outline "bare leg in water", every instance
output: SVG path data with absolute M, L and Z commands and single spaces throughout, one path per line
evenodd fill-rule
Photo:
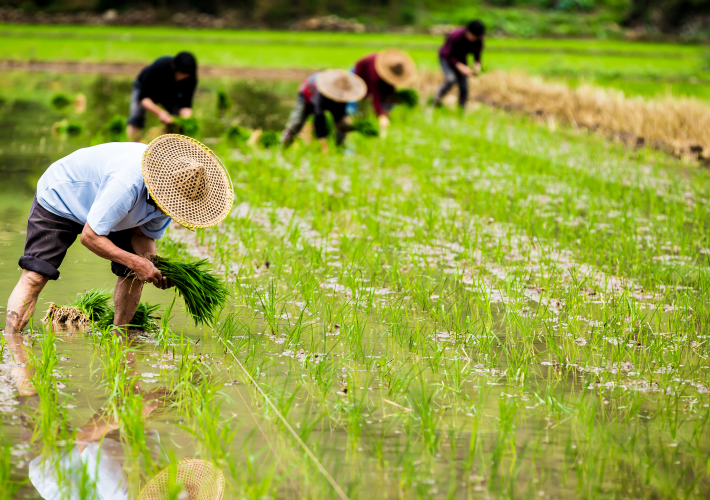
M 11 371 L 20 395 L 29 396 L 36 394 L 30 380 L 32 376 L 31 370 L 27 366 L 29 359 L 26 348 L 23 343 L 22 332 L 28 323 L 35 310 L 39 295 L 49 279 L 33 271 L 23 270 L 22 274 L 8 301 L 4 338 L 17 364 Z
M 113 295 L 115 309 L 114 324 L 117 326 L 125 326 L 130 324 L 136 311 L 140 301 L 143 287 L 143 283 L 138 280 L 131 277 L 118 277 L 114 291 L 114 297 Z

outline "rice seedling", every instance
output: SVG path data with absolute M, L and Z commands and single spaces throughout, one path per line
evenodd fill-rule
M 155 332 L 157 328 L 157 322 L 161 318 L 154 314 L 160 309 L 160 305 L 151 305 L 145 302 L 140 302 L 133 317 L 128 326 L 133 329 L 143 332 L 150 333 Z M 110 309 L 100 315 L 95 325 L 99 329 L 104 330 L 114 326 L 114 311 Z
M 216 105 L 218 111 L 222 112 L 228 110 L 231 106 L 231 100 L 227 92 L 221 89 L 217 93 L 217 101 Z
M 206 260 L 187 263 L 170 261 L 159 256 L 151 256 L 151 260 L 164 276 L 173 283 L 185 303 L 188 312 L 193 319 L 196 325 L 203 324 L 210 324 L 226 304 L 230 293 L 225 283 L 208 269 L 209 265 Z
M 180 134 L 192 137 L 196 136 L 199 132 L 200 128 L 197 119 L 193 117 L 187 118 L 177 117 L 173 117 L 173 123 L 166 125 L 166 133 L 171 133 Z
M 413 89 L 399 89 L 396 93 L 396 99 L 401 102 L 403 106 L 410 108 L 416 108 L 419 104 L 419 95 L 417 91 Z
M 370 119 L 360 119 L 354 121 L 352 125 L 352 130 L 366 137 L 379 137 L 379 128 L 374 120 Z
M 125 117 L 117 115 L 105 124 L 103 128 L 103 132 L 107 137 L 110 142 L 119 142 L 127 140 L 126 131 L 126 124 Z
M 225 138 L 233 143 L 243 143 L 247 141 L 251 135 L 250 131 L 244 127 L 237 125 L 232 126 L 228 127 L 225 133 Z
M 56 94 L 51 98 L 51 103 L 54 108 L 61 110 L 65 108 L 70 105 L 72 101 L 68 97 L 63 94 Z
M 266 148 L 271 148 L 277 146 L 279 143 L 279 137 L 277 132 L 273 130 L 266 130 L 261 133 L 258 138 L 258 142 L 261 147 Z
M 12 500 L 22 485 L 13 474 L 13 465 L 11 443 L 3 436 L 0 442 L 0 500 Z

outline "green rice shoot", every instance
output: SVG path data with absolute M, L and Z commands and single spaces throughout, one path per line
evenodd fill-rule
M 419 102 L 419 95 L 416 90 L 412 89 L 404 88 L 406 89 L 401 89 L 396 92 L 396 96 L 398 101 L 404 106 L 408 108 L 414 108 L 418 106 Z
M 354 122 L 352 127 L 353 131 L 357 132 L 361 134 L 366 137 L 379 137 L 379 128 L 375 121 L 371 119 L 361 119 Z
M 111 291 L 100 289 L 93 289 L 77 296 L 76 300 L 63 306 L 58 306 L 52 303 L 48 309 L 45 316 L 45 321 L 51 321 L 54 323 L 73 323 L 81 325 L 85 325 L 95 321 L 111 310 L 109 303 L 112 297 Z
M 94 322 L 111 309 L 109 302 L 112 298 L 112 294 L 110 291 L 103 289 L 92 289 L 77 297 L 77 300 L 67 305 L 67 307 L 75 307 L 85 314 L 89 318 Z
M 193 137 L 199 133 L 199 124 L 195 117 L 186 118 L 178 117 L 173 117 L 173 123 L 167 125 L 166 129 L 168 133 L 180 134 Z
M 266 130 L 260 135 L 258 141 L 260 146 L 267 149 L 279 145 L 279 136 L 277 132 L 273 130 Z
M 149 333 L 156 330 L 156 323 L 160 318 L 155 313 L 161 307 L 158 305 L 151 305 L 146 302 L 140 302 L 134 315 L 129 324 L 131 328 Z M 96 325 L 97 328 L 104 330 L 114 325 L 115 311 L 110 309 L 97 320 Z

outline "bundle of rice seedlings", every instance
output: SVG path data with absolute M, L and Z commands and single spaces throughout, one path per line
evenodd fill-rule
M 217 94 L 217 107 L 218 111 L 224 111 L 228 110 L 231 106 L 231 99 L 227 93 L 227 92 L 222 89 L 220 89 Z
M 129 323 L 132 328 L 145 332 L 153 332 L 156 328 L 156 323 L 160 318 L 154 314 L 160 307 L 159 305 L 151 305 L 145 302 L 140 302 L 138 307 L 130 323 Z M 114 310 L 109 310 L 99 318 L 95 325 L 103 331 L 114 324 L 115 312 Z
M 270 130 L 265 130 L 259 137 L 258 141 L 260 146 L 264 148 L 268 148 L 273 147 L 278 145 L 280 141 L 277 132 Z
M 69 323 L 81 326 L 85 326 L 89 324 L 93 321 L 98 321 L 102 316 L 111 311 L 109 304 L 112 296 L 111 292 L 107 290 L 99 290 L 93 289 L 83 294 L 79 294 L 74 302 L 60 307 L 52 303 L 45 314 L 44 322 L 50 321 L 55 324 Z
M 170 261 L 159 256 L 149 256 L 151 260 L 158 270 L 174 284 L 184 301 L 189 314 L 193 317 L 196 325 L 210 323 L 218 312 L 225 306 L 230 294 L 229 290 L 223 280 L 208 270 L 209 264 L 206 260 L 188 263 Z
M 405 106 L 409 108 L 414 108 L 418 106 L 419 102 L 419 95 L 417 91 L 413 89 L 401 89 L 396 92 L 396 96 L 397 100 Z
M 126 122 L 125 118 L 119 115 L 115 115 L 109 122 L 104 125 L 103 129 L 105 133 L 112 142 L 121 142 L 126 140 Z
M 379 137 L 379 129 L 377 123 L 370 119 L 363 119 L 361 120 L 356 120 L 352 126 L 352 130 L 361 134 L 366 137 Z
M 76 136 L 80 135 L 83 131 L 83 126 L 79 123 L 65 119 L 54 123 L 52 127 L 52 132 L 54 136 L 59 136 L 63 135 Z
M 173 123 L 166 125 L 166 131 L 169 133 L 178 134 L 182 134 L 193 138 L 199 131 L 199 125 L 195 117 L 186 118 L 178 117 L 173 117 Z
M 225 133 L 225 137 L 229 140 L 236 143 L 241 142 L 245 142 L 251 137 L 251 132 L 247 128 L 237 125 L 232 125 L 227 129 Z
M 64 94 L 55 94 L 51 100 L 51 105 L 55 108 L 59 110 L 63 109 L 73 102 Z

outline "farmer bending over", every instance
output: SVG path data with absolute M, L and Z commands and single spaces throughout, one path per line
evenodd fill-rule
M 351 122 L 346 113 L 346 103 L 351 102 L 357 102 L 365 96 L 367 89 L 365 82 L 355 74 L 341 70 L 329 70 L 312 75 L 304 80 L 299 89 L 297 101 L 282 135 L 281 142 L 287 148 L 293 141 L 302 128 L 309 116 L 314 114 L 314 126 L 315 134 L 321 143 L 324 153 L 328 150 L 327 142 L 328 128 L 326 118 L 326 111 L 330 112 L 335 123 L 336 131 L 336 143 L 339 147 L 343 142 L 347 133 L 351 128 Z
M 439 51 L 439 57 L 444 76 L 444 81 L 438 91 L 434 103 L 436 107 L 440 106 L 443 98 L 456 83 L 459 88 L 459 96 L 458 103 L 460 108 L 464 107 L 468 98 L 468 77 L 481 71 L 481 53 L 483 49 L 485 29 L 484 24 L 477 19 L 468 23 L 465 27 L 456 29 L 448 35 L 444 44 Z M 467 65 L 468 54 L 473 54 L 475 62 L 473 70 Z
M 24 254 L 19 261 L 22 274 L 8 301 L 5 336 L 22 332 L 33 313 L 40 293 L 48 281 L 59 279 L 59 268 L 69 248 L 79 235 L 82 244 L 98 256 L 111 261 L 111 270 L 118 277 L 114 288 L 115 326 L 129 325 L 141 299 L 142 283 L 151 283 L 162 290 L 169 287 L 168 281 L 150 261 L 142 256 L 156 253 L 155 241 L 163 236 L 171 220 L 191 229 L 216 225 L 229 214 L 233 200 L 233 193 L 228 174 L 217 157 L 208 149 L 196 141 L 179 135 L 162 135 L 148 145 L 132 143 L 109 143 L 79 150 L 51 165 L 39 180 L 29 216 Z
M 407 54 L 395 49 L 388 49 L 381 52 L 366 56 L 358 61 L 355 65 L 353 72 L 364 80 L 367 86 L 367 96 L 371 97 L 373 107 L 378 118 L 382 136 L 386 135 L 386 130 L 390 123 L 388 115 L 397 100 L 396 93 L 396 88 L 406 85 L 415 77 L 416 67 L 413 61 Z M 357 108 L 353 105 L 350 109 L 351 115 Z
M 127 132 L 129 140 L 134 141 L 140 140 L 145 123 L 145 111 L 153 112 L 163 124 L 169 124 L 173 122 L 173 116 L 188 118 L 192 116 L 192 101 L 197 83 L 197 65 L 194 55 L 189 52 L 180 52 L 175 57 L 167 56 L 159 58 L 149 66 L 145 67 L 134 82 L 131 95 L 130 116 L 128 120 Z

